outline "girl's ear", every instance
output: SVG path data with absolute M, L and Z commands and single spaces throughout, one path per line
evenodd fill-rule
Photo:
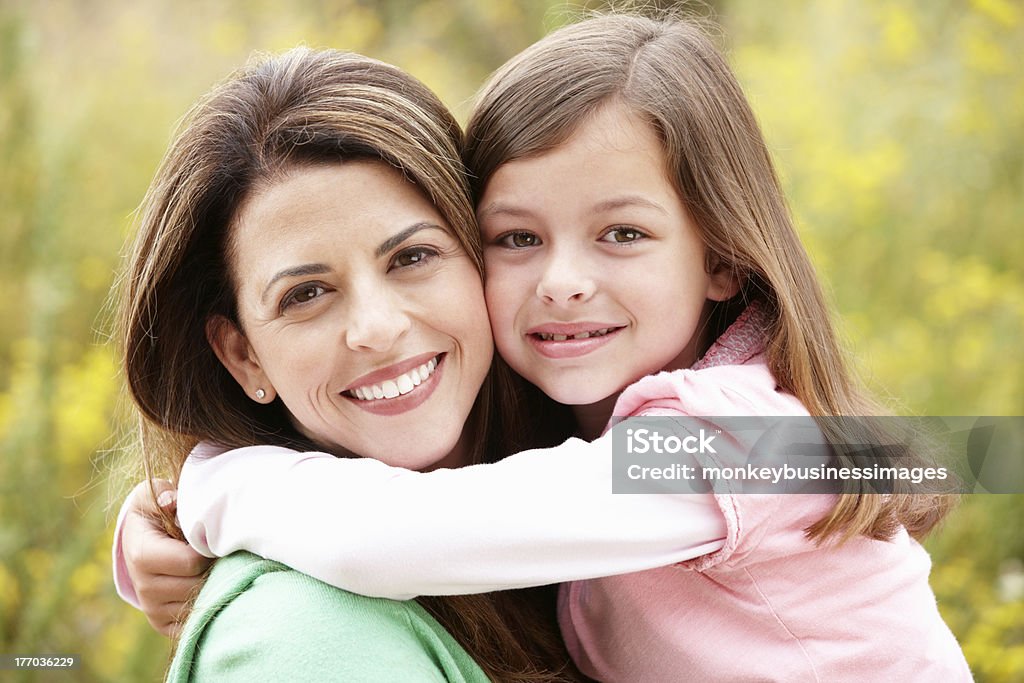
M 711 300 L 720 302 L 729 300 L 739 292 L 741 285 L 741 279 L 733 268 L 720 259 L 712 256 L 708 262 L 709 283 L 706 297 Z
M 216 356 L 246 393 L 258 403 L 269 403 L 274 400 L 275 393 L 254 352 L 247 339 L 235 323 L 220 314 L 208 318 L 205 329 L 206 337 Z

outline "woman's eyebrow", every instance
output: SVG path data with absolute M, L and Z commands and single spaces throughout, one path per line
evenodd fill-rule
M 331 270 L 328 265 L 321 263 L 310 263 L 281 270 L 272 277 L 266 286 L 260 300 L 265 302 L 268 293 L 273 284 L 283 278 L 309 275 L 322 274 Z M 375 255 L 379 258 L 420 230 L 433 229 L 444 230 L 440 225 L 424 221 L 415 224 L 404 229 L 387 239 L 376 248 Z
M 272 277 L 266 286 L 261 297 L 261 303 L 265 303 L 267 295 L 273 284 L 282 278 L 317 274 L 321 274 L 331 271 L 328 265 L 321 263 L 310 263 L 281 270 Z
M 439 225 L 425 221 L 421 221 L 406 228 L 388 238 L 377 247 L 375 251 L 375 255 L 378 259 L 406 240 L 412 235 L 422 230 L 429 229 L 434 229 L 445 230 Z

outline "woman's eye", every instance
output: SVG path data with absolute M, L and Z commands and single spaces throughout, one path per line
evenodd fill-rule
M 500 237 L 497 241 L 499 245 L 510 248 L 517 249 L 533 247 L 541 244 L 541 240 L 537 235 L 527 232 L 512 232 Z
M 646 237 L 646 234 L 635 228 L 625 227 L 618 227 L 610 230 L 601 237 L 602 241 L 621 244 L 635 242 Z
M 392 260 L 391 266 L 399 268 L 414 267 L 423 263 L 439 255 L 438 251 L 424 247 L 414 247 L 399 252 Z
M 315 284 L 306 284 L 298 287 L 290 291 L 283 300 L 281 306 L 281 310 L 283 311 L 293 305 L 301 305 L 309 302 L 324 294 L 326 291 L 325 287 Z

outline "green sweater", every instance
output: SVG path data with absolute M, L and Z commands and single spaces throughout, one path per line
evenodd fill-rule
M 336 681 L 377 683 L 435 681 L 486 682 L 486 675 L 435 619 L 416 603 L 364 597 L 332 587 L 280 564 L 248 553 L 236 553 L 216 563 L 183 630 L 168 676 L 167 682 L 202 681 Z

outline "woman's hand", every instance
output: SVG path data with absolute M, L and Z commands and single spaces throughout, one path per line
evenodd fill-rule
M 177 635 L 189 612 L 189 599 L 197 593 L 203 581 L 203 574 L 212 561 L 196 552 L 185 542 L 172 536 L 161 522 L 161 510 L 173 519 L 176 509 L 176 492 L 170 481 L 159 479 L 152 482 L 157 498 L 156 504 L 149 494 L 147 481 L 140 482 L 132 495 L 133 499 L 125 518 L 122 533 L 122 549 L 129 576 L 135 588 L 140 606 L 153 628 L 164 636 L 173 637 Z

